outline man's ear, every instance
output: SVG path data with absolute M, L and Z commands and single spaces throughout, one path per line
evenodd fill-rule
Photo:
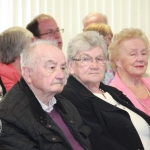
M 39 38 L 34 36 L 32 39 L 32 43 L 33 42 L 39 39 Z
M 23 67 L 22 69 L 22 73 L 25 80 L 28 84 L 32 83 L 31 73 L 31 69 L 27 67 Z
M 71 75 L 75 74 L 74 73 L 74 66 L 73 68 L 74 62 L 72 60 L 68 60 L 67 63 L 68 69 Z

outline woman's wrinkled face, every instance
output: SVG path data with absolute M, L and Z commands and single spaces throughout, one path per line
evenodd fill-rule
M 147 68 L 148 62 L 148 49 L 147 49 L 145 44 L 141 39 L 133 38 L 135 39 L 131 39 L 123 41 L 120 45 L 120 52 L 119 57 L 116 63 L 117 67 L 118 65 L 118 70 L 119 68 L 126 74 L 132 76 L 142 76 L 145 72 Z
M 103 79 L 106 68 L 106 58 L 104 56 L 103 51 L 100 47 L 96 47 L 89 50 L 83 51 L 78 52 L 74 61 L 71 62 L 71 65 L 69 65 L 69 69 L 72 75 L 80 82 L 85 86 L 89 85 L 90 84 L 97 84 L 99 85 L 101 80 Z

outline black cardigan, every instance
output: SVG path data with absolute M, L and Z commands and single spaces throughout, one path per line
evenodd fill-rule
M 114 106 L 104 101 L 97 97 L 92 93 L 84 86 L 77 80 L 72 76 L 69 76 L 67 83 L 64 88 L 63 92 L 60 94 L 62 95 L 72 102 L 77 109 L 85 123 L 86 124 L 91 127 L 92 132 L 90 136 L 90 140 L 93 148 L 95 150 L 103 149 L 101 150 L 122 150 L 126 149 L 131 150 L 144 150 L 144 149 L 138 134 L 130 119 L 130 118 L 129 114 L 125 111 Z M 106 92 L 107 92 L 119 103 L 128 108 L 139 115 L 144 118 L 147 123 L 150 124 L 150 117 L 141 111 L 135 108 L 127 97 L 120 91 L 113 87 L 100 83 L 100 88 Z

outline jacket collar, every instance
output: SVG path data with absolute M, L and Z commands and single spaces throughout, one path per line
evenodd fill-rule
M 150 93 L 150 78 L 149 77 L 147 78 L 145 77 L 144 79 L 144 77 L 141 79 L 143 83 L 147 88 L 149 91 Z
M 71 75 L 70 75 L 67 82 L 67 86 L 73 86 L 73 88 L 74 88 L 78 91 L 80 91 L 80 94 L 87 97 L 95 97 L 95 95 L 91 92 L 82 84 L 75 78 Z M 111 88 L 110 90 L 110 86 L 106 85 L 101 82 L 100 83 L 100 87 L 99 88 L 103 90 L 105 92 L 110 92 L 111 89 L 111 92 L 113 88 L 114 92 L 113 93 L 118 96 L 119 96 L 123 93 L 115 88 L 111 87 Z
M 47 123 L 46 118 L 46 114 L 42 108 L 40 104 L 32 91 L 27 84 L 23 78 L 21 78 L 20 81 L 21 88 L 22 88 L 24 92 L 27 97 L 30 107 L 31 105 L 31 110 L 37 119 L 41 121 L 39 122 L 43 122 Z
M 42 108 L 40 104 L 32 91 L 27 84 L 23 78 L 21 78 L 20 81 L 21 88 L 22 88 L 25 93 L 25 94 L 27 97 L 29 103 L 31 107 L 31 109 L 33 112 L 34 115 L 36 111 L 36 117 L 37 115 L 39 120 L 40 118 L 40 121 L 47 123 L 47 116 L 45 112 Z M 60 95 L 58 93 L 55 97 L 57 101 L 57 103 L 55 105 L 56 109 L 62 110 L 61 111 L 65 114 L 67 114 L 67 112 L 63 105 L 62 101 L 65 99 Z
M 77 91 L 80 91 L 80 94 L 84 96 L 85 100 L 84 102 L 86 102 L 87 99 L 91 97 L 92 99 L 93 97 L 92 102 L 95 98 L 97 100 L 100 105 L 98 105 L 102 108 L 101 109 L 108 111 L 121 110 L 119 109 L 118 108 L 114 106 L 112 108 L 112 105 L 107 103 L 102 100 L 100 101 L 98 97 L 97 97 L 84 86 L 76 79 L 71 75 L 70 75 L 68 79 L 67 83 L 66 87 L 67 86 L 71 87 Z M 146 115 L 146 114 L 134 107 L 132 103 L 130 101 L 126 96 L 122 94 L 122 92 L 115 88 L 108 85 L 104 85 L 103 83 L 100 83 L 100 88 L 106 92 L 110 93 L 113 98 L 119 103 L 126 107 L 135 112 L 141 116 L 150 124 L 150 117 Z
M 83 85 L 75 78 L 71 75 L 70 75 L 67 82 L 66 86 L 69 87 L 73 88 L 76 91 L 80 91 L 80 93 L 81 97 L 83 96 L 83 100 L 82 97 L 80 100 L 80 102 L 85 105 L 83 106 L 88 108 L 86 109 L 91 109 L 91 105 L 95 104 L 92 102 L 95 101 L 97 103 L 99 103 L 100 109 L 107 111 L 111 111 L 118 110 L 118 108 L 114 106 L 112 108 L 112 105 L 102 100 L 96 96 Z M 109 92 L 112 96 L 112 92 L 110 92 L 109 86 L 105 85 L 102 83 L 100 83 L 100 88 L 106 92 Z M 114 88 L 114 95 L 118 97 L 123 93 Z
M 140 103 L 138 102 L 133 94 L 129 89 L 130 88 L 127 88 L 120 78 L 117 73 L 116 73 L 114 78 L 110 84 L 110 86 L 111 86 L 115 87 L 117 83 L 117 88 L 121 90 L 122 92 L 123 90 L 124 95 L 128 95 L 127 96 L 130 100 L 133 105 L 142 111 L 144 111 L 144 110 Z M 148 89 L 150 92 L 150 78 L 143 78 L 141 79 L 143 83 Z

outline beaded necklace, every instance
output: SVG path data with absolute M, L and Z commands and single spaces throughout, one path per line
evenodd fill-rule
M 101 91 L 104 98 L 106 99 L 106 95 L 105 97 L 104 92 L 101 88 L 100 91 Z

